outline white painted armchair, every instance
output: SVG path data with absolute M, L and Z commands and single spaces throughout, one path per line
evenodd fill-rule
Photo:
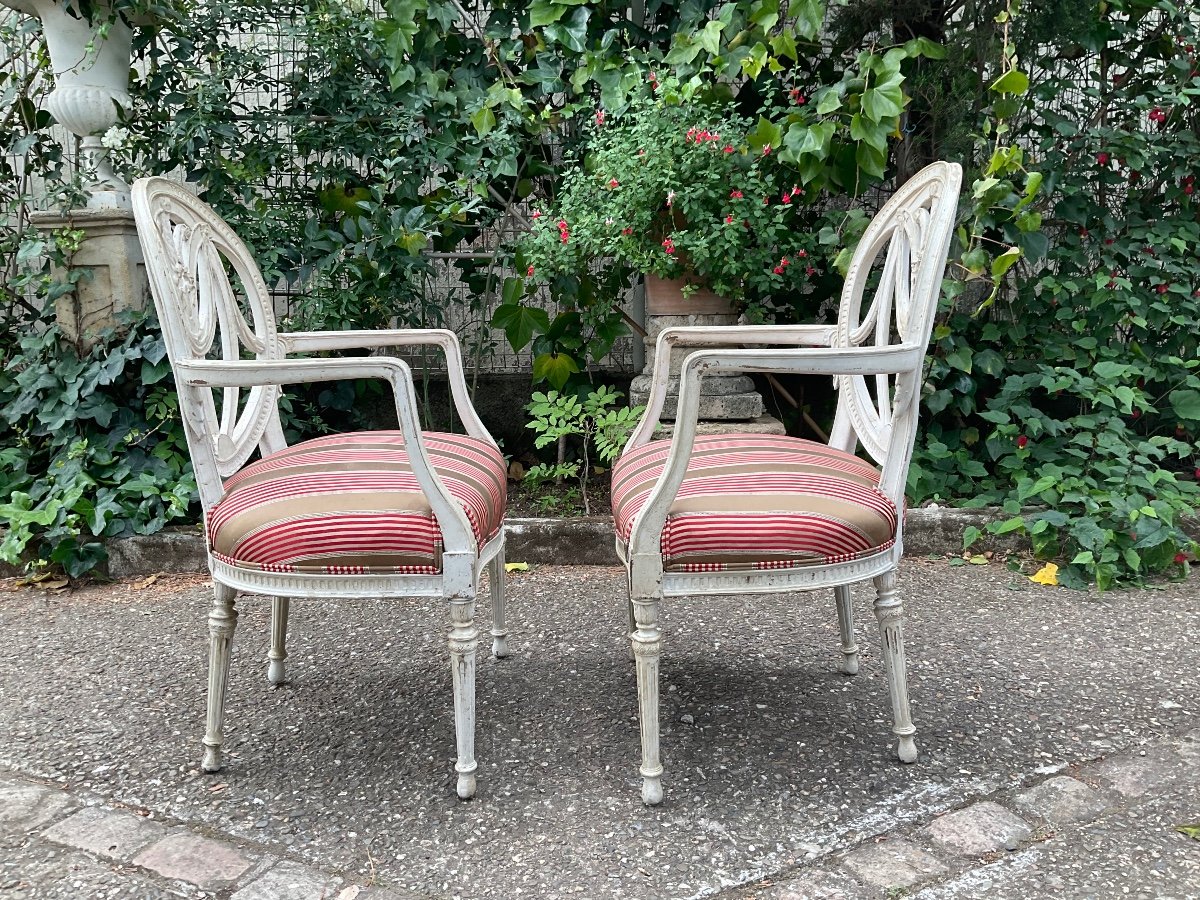
M 730 345 L 737 348 L 696 350 L 684 359 L 674 434 L 670 440 L 651 440 L 662 409 L 668 380 L 667 365 L 656 367 L 646 413 L 613 469 L 613 504 L 618 550 L 629 578 L 629 629 L 636 666 L 641 727 L 643 801 L 653 805 L 662 801 L 659 731 L 658 669 L 661 649 L 660 604 L 664 597 L 704 594 L 744 594 L 834 588 L 841 633 L 842 670 L 852 676 L 858 669 L 849 586 L 872 578 L 900 760 L 913 763 L 917 755 L 907 693 L 902 602 L 897 590 L 897 568 L 903 549 L 904 490 L 914 442 L 923 363 L 936 311 L 961 183 L 961 168 L 957 164 L 935 163 L 907 181 L 883 207 L 861 238 L 847 275 L 836 326 L 761 326 L 666 329 L 658 339 L 655 360 L 670 360 L 672 347 Z M 790 437 L 743 434 L 697 436 L 700 378 L 730 372 L 830 374 L 840 395 L 829 445 Z M 875 465 L 854 455 L 859 445 Z M 864 293 L 873 294 L 864 313 Z
M 289 598 L 437 596 L 448 601 L 457 745 L 457 794 L 465 799 L 475 794 L 474 685 L 478 631 L 473 623 L 477 587 L 483 566 L 490 566 L 494 656 L 505 656 L 503 515 L 506 501 L 506 462 L 469 402 L 458 339 L 444 329 L 277 333 L 267 288 L 246 247 L 213 210 L 176 184 L 151 177 L 133 185 L 133 206 L 152 291 L 177 385 L 184 427 L 199 486 L 216 600 L 209 615 L 210 645 L 208 711 L 202 768 L 211 773 L 222 768 L 222 727 L 237 591 L 273 597 L 268 679 L 275 685 L 284 683 Z M 286 445 L 277 404 L 283 384 L 375 377 L 392 385 L 399 431 L 352 432 Z M 421 431 L 410 367 L 397 357 L 293 358 L 291 354 L 352 348 L 374 348 L 433 344 L 445 353 L 452 399 L 467 435 Z

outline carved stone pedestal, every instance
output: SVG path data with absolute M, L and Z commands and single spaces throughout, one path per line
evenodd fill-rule
M 77 282 L 75 291 L 62 296 L 57 300 L 56 315 L 65 335 L 83 347 L 91 346 L 100 330 L 115 324 L 117 314 L 125 310 L 142 310 L 146 305 L 149 289 L 141 250 L 132 214 L 130 210 L 85 208 L 71 211 L 66 215 L 54 212 L 33 213 L 32 222 L 41 232 L 52 233 L 63 228 L 81 229 L 87 234 L 81 246 L 71 257 L 71 269 L 89 268 L 92 275 Z M 64 278 L 67 273 L 57 272 L 56 277 Z
M 681 294 L 682 282 L 674 282 L 646 276 L 646 363 L 643 373 L 634 378 L 630 390 L 631 404 L 646 403 L 655 364 L 655 343 L 664 328 L 683 326 L 721 326 L 737 324 L 738 319 L 727 300 L 702 289 L 685 299 Z M 741 433 L 784 434 L 783 422 L 764 413 L 763 399 L 750 377 L 742 375 L 716 375 L 703 378 L 700 400 L 698 434 Z M 677 407 L 679 384 L 678 372 L 685 357 L 697 347 L 674 348 L 668 363 L 672 374 L 662 415 L 663 424 L 659 434 L 669 435 Z

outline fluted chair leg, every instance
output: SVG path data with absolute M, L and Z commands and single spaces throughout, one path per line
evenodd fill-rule
M 489 564 L 489 577 L 490 593 L 493 616 L 492 639 L 492 656 L 498 659 L 508 657 L 510 653 L 507 643 L 505 579 L 506 575 L 504 550 L 502 547 Z
M 907 687 L 906 664 L 903 640 L 904 608 L 897 587 L 897 573 L 893 571 L 877 577 L 873 580 L 877 591 L 875 610 L 881 632 L 884 667 L 889 686 L 894 718 L 893 732 L 899 739 L 897 754 L 900 760 L 906 763 L 916 762 L 917 754 L 914 736 L 916 730 L 911 719 Z
M 475 795 L 477 765 L 474 754 L 475 702 L 475 681 L 476 661 L 479 632 L 473 621 L 475 606 L 474 597 L 450 597 L 451 626 L 449 646 L 453 670 L 454 709 L 457 747 L 457 794 L 462 799 L 469 799 Z
M 204 751 L 201 767 L 204 772 L 211 773 L 220 771 L 223 765 L 222 751 L 224 710 L 231 655 L 231 647 L 238 616 L 235 606 L 236 591 L 231 587 L 214 582 L 214 602 L 208 617 L 210 636 L 209 674 L 206 733 L 203 741 Z
M 661 629 L 659 622 L 660 598 L 635 598 L 632 602 L 636 629 L 631 636 L 631 643 L 636 662 L 642 759 L 639 773 L 643 776 L 642 799 L 646 805 L 658 805 L 663 799 L 661 776 L 663 771 L 659 753 L 659 661 L 661 653 Z
M 841 667 L 844 674 L 851 675 L 857 674 L 859 669 L 858 650 L 854 637 L 854 620 L 852 602 L 852 593 L 850 585 L 841 585 L 834 588 L 839 623 L 841 642 L 841 649 L 843 656 Z
M 268 681 L 276 687 L 287 682 L 285 663 L 287 657 L 286 646 L 290 601 L 289 597 L 272 597 L 271 644 L 268 656 Z

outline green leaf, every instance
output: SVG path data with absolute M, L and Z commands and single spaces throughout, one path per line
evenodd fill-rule
M 861 100 L 862 110 L 867 118 L 877 123 L 896 118 L 902 112 L 904 98 L 903 93 L 899 85 L 899 76 L 894 80 L 884 82 L 863 92 Z
M 476 131 L 479 136 L 483 137 L 495 127 L 497 120 L 492 110 L 485 105 L 470 116 L 470 120 Z
M 568 9 L 566 5 L 555 3 L 550 0 L 536 0 L 529 6 L 530 18 L 530 26 L 536 28 L 552 24 L 558 21 Z
M 533 361 L 533 377 L 535 382 L 544 380 L 549 382 L 553 387 L 560 389 L 565 385 L 570 376 L 580 371 L 579 365 L 572 357 L 565 353 L 551 353 L 540 354 Z
M 1005 274 L 1022 256 L 1021 250 L 1017 247 L 1011 247 L 995 258 L 991 264 L 991 273 L 994 278 L 998 278 Z
M 760 117 L 755 129 L 747 135 L 748 143 L 753 150 L 760 151 L 765 147 L 778 148 L 782 142 L 782 132 L 781 128 L 764 117 Z
M 1178 418 L 1188 421 L 1200 421 L 1200 391 L 1190 389 L 1177 389 L 1171 392 L 1169 397 L 1172 408 Z
M 529 307 L 518 304 L 503 304 L 496 309 L 491 322 L 492 326 L 503 329 L 514 352 L 520 352 L 530 343 L 535 333 L 543 333 L 549 329 L 549 317 L 546 310 L 535 307 Z
M 1026 93 L 1030 84 L 1028 76 L 1019 70 L 1013 69 L 999 78 L 990 86 L 990 90 L 1000 93 L 1022 95 Z
M 840 109 L 842 105 L 842 99 L 836 87 L 832 87 L 822 90 L 816 104 L 816 112 L 821 115 L 826 115 Z
M 793 0 L 788 6 L 788 14 L 795 18 L 797 32 L 804 38 L 810 40 L 816 36 L 823 25 L 825 12 L 824 5 L 820 0 Z
M 972 370 L 972 353 L 970 348 L 966 346 L 960 346 L 947 353 L 945 358 L 946 362 L 954 368 L 970 374 Z
M 716 55 L 720 52 L 721 33 L 725 24 L 717 20 L 711 20 L 706 25 L 702 31 L 700 31 L 696 37 L 701 47 L 711 55 Z

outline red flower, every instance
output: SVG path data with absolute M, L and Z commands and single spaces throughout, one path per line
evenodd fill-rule
M 790 264 L 788 259 L 786 257 L 782 257 L 780 263 L 781 266 L 785 267 Z
M 1022 434 L 1017 437 L 1016 444 L 1019 449 L 1023 449 L 1027 446 L 1028 442 L 1028 437 Z
M 1155 109 L 1150 112 L 1149 116 L 1150 120 L 1160 124 L 1160 125 L 1166 121 L 1167 115 L 1161 108 L 1156 107 Z
M 565 244 L 569 241 L 569 234 L 566 230 L 560 231 L 560 236 L 561 242 Z
M 774 274 L 781 275 L 785 272 L 782 266 L 776 266 L 773 270 Z
M 667 254 L 673 254 L 675 251 L 675 246 L 671 238 L 669 237 L 662 240 L 662 245 L 665 250 Z
M 1184 186 L 1183 191 L 1185 195 L 1190 195 L 1194 193 L 1194 185 L 1189 183 Z
M 739 190 L 732 190 L 729 196 L 733 199 L 743 199 L 743 193 Z
M 622 229 L 621 233 L 624 235 L 631 235 L 633 231 L 631 227 L 627 227 Z
M 527 276 L 531 277 L 535 274 L 535 269 L 533 265 L 529 265 L 527 268 Z
M 595 116 L 595 121 L 597 126 L 603 126 L 605 122 L 605 112 L 601 109 L 597 109 Z
M 772 149 L 770 144 L 764 144 L 762 151 L 763 155 L 766 156 L 770 154 Z
M 1103 166 L 1107 164 L 1110 158 L 1108 153 L 1104 152 L 1101 152 L 1096 155 L 1096 161 L 1099 165 Z
M 1137 409 L 1133 409 L 1131 413 L 1131 418 L 1135 420 L 1140 418 L 1141 414 L 1141 411 Z
M 560 219 L 555 225 L 561 230 L 567 230 L 568 226 L 565 220 Z
M 727 215 L 725 218 L 725 223 L 728 224 L 732 224 L 735 218 L 731 215 Z
M 1197 467 L 1194 472 L 1194 476 L 1196 480 L 1200 480 L 1200 467 Z
M 723 149 L 723 153 L 730 154 L 736 151 L 734 147 L 730 145 L 726 145 Z
M 792 198 L 790 194 L 786 193 L 781 195 L 781 203 L 786 204 L 790 204 Z
M 789 95 L 793 103 L 797 105 L 802 105 L 806 103 L 806 97 L 801 93 L 799 89 L 793 89 L 789 91 Z
M 531 219 L 535 220 L 539 219 L 542 215 L 542 214 L 539 210 L 534 210 L 531 215 Z
M 1157 285 L 1156 289 L 1157 293 L 1161 295 L 1167 293 L 1169 290 L 1169 285 L 1164 283 Z
M 1181 553 L 1176 553 L 1173 560 L 1175 564 L 1182 564 L 1186 562 L 1187 558 L 1185 554 L 1180 552 Z
M 805 249 L 800 249 L 796 255 L 800 258 L 806 258 L 808 254 Z
M 815 268 L 811 266 L 807 266 L 805 271 L 807 275 L 811 277 L 816 272 Z
M 617 179 L 613 178 L 608 182 L 609 188 L 615 188 L 619 186 L 619 183 Z

